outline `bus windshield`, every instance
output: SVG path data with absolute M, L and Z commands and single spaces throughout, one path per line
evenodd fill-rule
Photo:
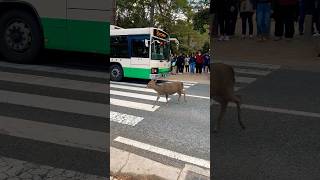
M 169 43 L 163 40 L 153 37 L 152 40 L 151 55 L 151 59 L 154 60 L 168 60 L 169 58 Z

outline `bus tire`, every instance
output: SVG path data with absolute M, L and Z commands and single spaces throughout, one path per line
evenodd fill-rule
M 113 64 L 115 65 L 111 65 L 110 70 L 110 77 L 111 81 L 121 81 L 123 78 L 123 70 L 121 66 L 117 64 Z
M 40 53 L 43 47 L 43 39 L 42 32 L 40 28 L 36 18 L 32 14 L 25 11 L 14 10 L 10 10 L 3 14 L 0 18 L 0 55 L 4 56 L 5 60 L 18 63 L 30 63 L 35 61 L 37 57 Z

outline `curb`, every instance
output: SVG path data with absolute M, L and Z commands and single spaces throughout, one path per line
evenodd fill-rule
M 112 175 L 117 174 L 124 173 L 140 175 L 153 175 L 157 176 L 166 180 L 189 180 L 196 178 L 200 180 L 209 180 L 210 170 L 187 164 L 186 164 L 184 168 L 178 168 L 171 166 L 166 165 L 129 152 L 112 147 L 110 147 L 110 171 Z M 110 179 L 113 180 L 118 180 L 111 176 Z

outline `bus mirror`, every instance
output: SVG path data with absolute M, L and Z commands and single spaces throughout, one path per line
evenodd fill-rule
M 145 46 L 148 47 L 149 47 L 149 42 L 146 38 L 144 41 L 145 42 Z

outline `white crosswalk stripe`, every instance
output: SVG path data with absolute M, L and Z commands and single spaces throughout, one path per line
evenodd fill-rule
M 138 114 L 141 112 L 150 113 L 159 110 L 161 106 L 165 106 L 166 101 L 166 97 L 160 97 L 159 102 L 154 106 L 157 96 L 155 90 L 146 88 L 146 84 L 142 84 L 127 82 L 110 82 L 110 88 L 107 82 L 107 73 L 90 71 L 38 65 L 31 65 L 13 64 L 5 62 L 0 62 L 0 69 L 8 68 L 9 69 L 0 71 L 0 83 L 5 85 L 10 83 L 10 89 L 3 86 L 0 87 L 0 105 L 3 104 L 21 108 L 30 108 L 25 111 L 32 111 L 35 115 L 23 115 L 28 114 L 21 111 L 15 111 L 16 114 L 24 114 L 18 117 L 6 114 L 0 114 L 0 135 L 8 135 L 17 138 L 61 146 L 65 147 L 98 152 L 106 152 L 106 138 L 108 134 L 96 129 L 103 129 L 100 124 L 95 128 L 78 123 L 79 117 L 84 118 L 101 119 L 109 117 L 111 122 L 116 124 L 134 128 L 144 121 L 144 117 Z M 95 99 L 89 100 L 92 95 L 99 97 L 106 97 L 110 91 L 110 114 L 108 114 L 109 106 L 103 103 L 103 99 Z M 60 119 L 58 114 L 56 120 L 52 121 L 49 116 L 62 113 L 68 114 L 68 118 L 64 118 Z M 187 89 L 198 84 L 195 82 L 184 82 L 184 88 Z M 84 81 L 83 77 L 97 78 L 96 82 Z M 24 92 L 20 89 L 25 86 L 35 91 Z M 80 97 L 77 93 L 83 92 L 89 97 Z M 206 97 L 188 95 L 194 98 L 208 98 Z M 37 112 L 45 112 L 51 115 L 45 115 Z M 105 83 L 101 82 L 101 79 L 106 79 Z M 94 124 L 98 122 L 93 121 L 89 123 Z M 39 91 L 40 87 L 45 90 Z M 50 76 L 51 73 L 57 76 Z M 71 94 L 64 94 L 69 91 Z M 168 102 L 172 99 L 168 97 Z
M 256 81 L 261 77 L 269 75 L 271 73 L 276 70 L 280 68 L 282 66 L 276 65 L 267 64 L 253 63 L 245 62 L 225 61 L 219 61 L 219 60 L 215 62 L 221 62 L 232 66 L 233 67 L 236 74 L 235 81 L 236 81 L 236 85 L 234 89 L 236 91 L 243 89 Z
M 88 92 L 81 94 L 89 96 L 85 99 L 89 99 L 92 93 L 97 95 L 106 96 L 109 90 L 107 83 L 88 82 L 84 81 L 82 77 L 87 77 L 107 80 L 107 73 L 82 70 L 36 65 L 31 65 L 13 64 L 5 62 L 0 62 L 0 68 L 5 69 L 0 71 L 0 89 L 0 102 L 1 106 L 0 119 L 0 135 L 5 137 L 9 136 L 16 139 L 30 148 L 41 149 L 40 145 L 56 147 L 62 147 L 67 152 L 82 151 L 84 152 L 91 151 L 99 158 L 99 153 L 103 154 L 107 151 L 108 135 L 101 125 L 105 123 L 105 130 L 107 126 L 108 105 L 95 100 L 89 101 L 85 100 L 79 95 L 75 95 L 79 92 Z M 121 123 L 133 126 L 136 124 L 126 122 L 129 119 L 135 119 L 131 121 L 137 123 L 143 119 L 138 117 L 113 113 L 111 114 L 114 121 L 121 121 Z M 55 153 L 60 155 L 55 158 L 64 158 L 64 152 L 52 150 L 46 154 Z M 92 127 L 88 127 L 78 119 L 92 120 Z M 59 169 L 65 165 L 60 162 L 51 162 L 53 167 Z M 12 142 L 15 146 L 8 144 L 7 148 L 15 148 L 10 151 L 20 153 L 16 147 L 16 142 Z M 73 172 L 77 173 L 81 173 L 84 167 L 76 167 L 80 169 Z M 23 92 L 24 87 L 34 90 L 33 91 Z M 29 162 L 37 162 L 41 165 L 41 160 L 37 159 Z M 60 75 L 56 76 L 50 76 L 50 73 L 55 73 Z M 13 107 L 22 109 L 24 110 L 9 109 Z M 67 117 L 61 117 L 61 113 L 67 115 Z M 44 154 L 39 154 L 39 158 L 45 156 Z M 10 114 L 2 113 L 9 110 Z M 93 177 L 89 173 L 87 177 Z M 7 157 L 0 157 L 2 160 Z M 75 80 L 78 76 L 80 80 Z M 52 91 L 51 88 L 57 88 Z M 76 157 L 80 160 L 82 157 Z M 18 161 L 13 158 L 12 161 Z M 88 173 L 86 171 L 83 176 Z M 105 119 L 105 122 L 100 121 Z M 102 175 L 100 173 L 97 177 Z M 32 158 L 38 158 L 37 156 Z

